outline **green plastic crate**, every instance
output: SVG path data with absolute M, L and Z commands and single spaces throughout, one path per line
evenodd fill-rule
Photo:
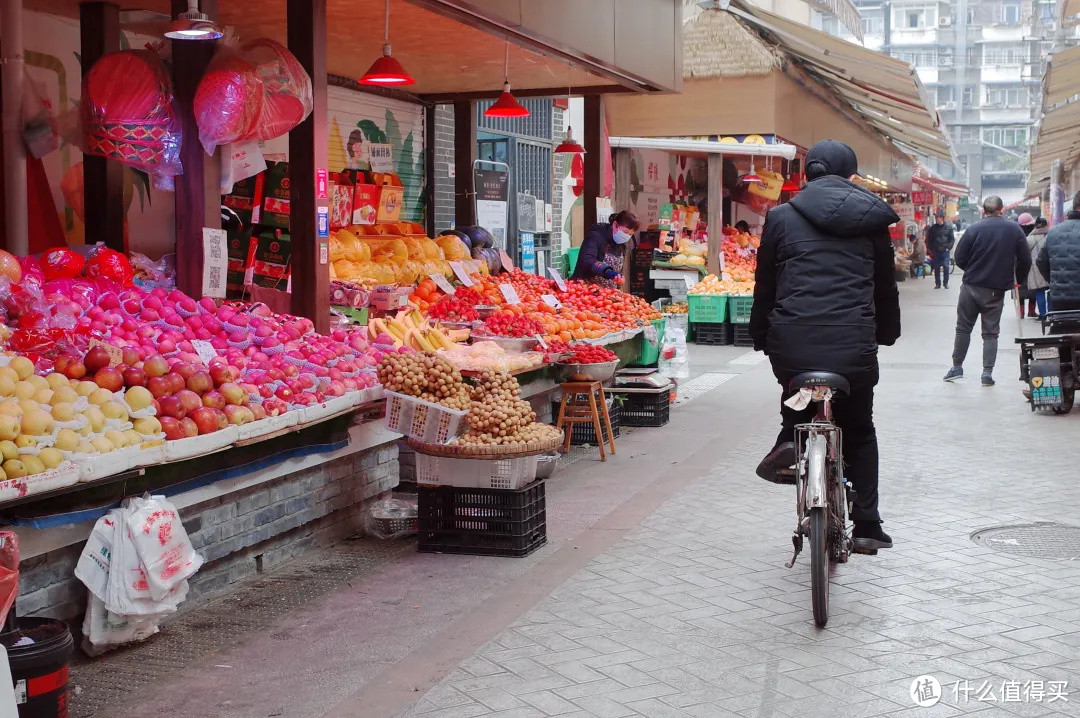
M 729 296 L 729 302 L 731 318 L 730 321 L 734 324 L 748 324 L 750 320 L 753 302 L 753 296 Z
M 658 362 L 661 347 L 663 342 L 666 325 L 666 320 L 662 318 L 660 319 L 652 320 L 651 323 L 656 329 L 658 342 L 654 347 L 643 335 L 639 335 L 642 348 L 638 359 L 629 363 L 636 366 L 650 366 Z
M 690 294 L 687 298 L 689 309 L 689 320 L 690 324 L 703 323 L 723 323 L 727 316 L 729 296 L 725 295 L 713 294 Z

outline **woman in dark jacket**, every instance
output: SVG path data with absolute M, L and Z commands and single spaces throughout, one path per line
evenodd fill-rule
M 597 223 L 590 228 L 581 246 L 577 263 L 572 278 L 591 282 L 614 288 L 620 286 L 624 257 L 624 247 L 630 240 L 639 227 L 639 223 L 635 215 L 626 209 L 609 217 L 608 223 Z

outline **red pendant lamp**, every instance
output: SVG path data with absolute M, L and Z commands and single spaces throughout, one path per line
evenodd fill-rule
M 520 104 L 510 91 L 510 85 L 508 77 L 509 43 L 507 42 L 505 46 L 504 73 L 504 82 L 503 91 L 495 102 L 484 111 L 485 117 L 498 118 L 509 118 L 526 117 L 531 114 L 524 106 Z
M 741 182 L 749 184 L 759 184 L 765 182 L 756 172 L 753 161 L 751 161 L 750 169 L 748 173 L 744 175 L 740 178 Z
M 799 183 L 800 175 L 792 173 L 785 181 L 781 188 L 781 191 L 790 192 L 798 192 L 801 188 Z
M 383 55 L 376 60 L 359 80 L 360 84 L 379 86 L 401 86 L 414 85 L 416 80 L 410 75 L 396 58 L 392 57 L 389 39 L 389 28 L 390 0 L 385 1 L 385 15 Z
M 574 139 L 572 133 L 572 128 L 568 126 L 566 138 L 552 151 L 557 154 L 584 154 L 586 149 Z

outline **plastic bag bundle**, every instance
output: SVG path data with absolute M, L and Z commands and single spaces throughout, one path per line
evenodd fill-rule
M 202 559 L 194 550 L 173 506 L 161 496 L 130 499 L 123 508 L 111 510 L 96 523 L 75 568 L 75 574 L 89 589 L 89 601 L 83 627 L 85 652 L 96 656 L 112 647 L 145 639 L 157 632 L 160 621 L 167 615 L 174 612 L 186 597 L 188 589 L 187 579 L 201 566 Z
M 255 138 L 263 140 L 269 140 L 282 136 L 301 123 L 312 111 L 313 103 L 311 79 L 293 54 L 278 42 L 263 37 L 242 45 L 242 54 L 245 60 L 255 66 L 262 83 L 264 93 L 261 111 L 256 127 Z
M 385 540 L 402 538 L 416 533 L 418 509 L 416 500 L 407 500 L 391 498 L 372 503 L 365 512 L 363 520 L 366 533 L 371 536 Z
M 0 626 L 5 623 L 8 613 L 14 604 L 18 593 L 19 563 L 19 547 L 17 534 L 11 530 L 2 530 L 0 534 Z
M 232 143 L 255 136 L 262 116 L 265 94 L 264 84 L 256 66 L 241 56 L 235 48 L 223 45 L 209 65 L 196 90 L 193 108 L 199 131 L 199 139 L 207 154 L 213 154 L 217 146 Z
M 658 363 L 658 373 L 664 377 L 678 379 L 690 377 L 689 364 L 689 358 L 684 331 L 680 327 L 674 326 L 666 327 Z
M 181 127 L 174 105 L 174 96 L 171 81 L 159 56 L 150 50 L 125 50 L 104 55 L 91 68 L 83 79 L 83 99 L 81 110 L 87 152 L 119 161 L 147 172 L 168 185 L 173 177 L 182 173 L 180 154 L 182 138 Z

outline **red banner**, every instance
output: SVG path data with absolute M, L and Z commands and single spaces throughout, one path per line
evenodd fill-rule
M 932 191 L 920 190 L 918 191 L 913 191 L 911 194 L 912 203 L 916 206 L 929 206 L 933 204 Z

